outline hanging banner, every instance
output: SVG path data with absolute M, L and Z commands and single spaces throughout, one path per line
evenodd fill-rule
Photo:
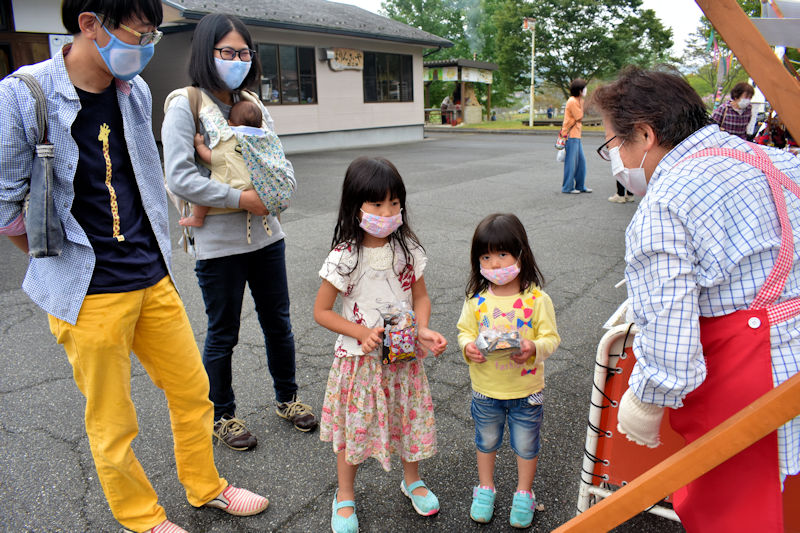
M 462 81 L 477 82 L 477 83 L 492 84 L 492 72 L 488 70 L 474 68 L 462 67 Z
M 459 81 L 458 74 L 458 67 L 452 66 L 450 67 L 443 67 L 440 79 L 442 81 Z
M 441 79 L 441 68 L 435 68 L 423 67 L 423 81 L 437 81 Z

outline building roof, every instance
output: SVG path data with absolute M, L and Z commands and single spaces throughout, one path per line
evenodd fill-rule
M 184 21 L 195 21 L 210 13 L 221 13 L 235 15 L 249 25 L 300 31 L 332 34 L 413 44 L 431 48 L 436 47 L 448 48 L 454 45 L 451 41 L 383 16 L 375 14 L 355 6 L 324 0 L 238 0 L 234 1 L 214 0 L 162 0 L 165 7 L 177 10 L 179 17 Z
M 466 59 L 448 59 L 442 60 L 423 61 L 423 67 L 450 67 L 454 66 L 463 67 L 474 68 L 493 71 L 499 68 L 497 64 L 492 63 Z

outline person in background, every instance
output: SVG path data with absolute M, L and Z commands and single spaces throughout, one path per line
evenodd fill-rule
M 170 521 L 131 446 L 139 427 L 131 393 L 131 350 L 166 397 L 172 429 L 177 474 L 191 506 L 219 508 L 233 515 L 254 515 L 267 508 L 268 499 L 228 484 L 218 473 L 214 463 L 211 429 L 214 408 L 208 398 L 209 384 L 186 312 L 172 280 L 167 205 L 160 159 L 151 128 L 151 93 L 139 74 L 151 58 L 161 33 L 156 29 L 162 20 L 162 3 L 157 0 L 65 0 L 62 5 L 62 23 L 75 39 L 49 60 L 20 69 L 38 79 L 47 101 L 49 139 L 55 146 L 53 193 L 58 216 L 66 232 L 62 251 L 59 257 L 31 258 L 22 288 L 49 316 L 50 329 L 67 354 L 79 390 L 85 397 L 85 427 L 99 480 L 112 513 L 128 532 L 178 533 L 186 531 Z M 34 99 L 25 83 L 8 77 L 0 82 L 0 140 L 0 234 L 8 235 L 23 252 L 28 249 L 22 204 L 28 187 L 37 128 Z
M 754 88 L 746 82 L 739 82 L 733 88 L 730 93 L 730 99 L 716 109 L 712 114 L 711 119 L 714 123 L 718 124 L 721 130 L 746 140 L 748 134 L 747 129 L 751 121 L 753 113 L 753 108 L 751 104 L 751 100 L 755 92 Z
M 594 91 L 593 104 L 603 115 L 606 141 L 597 152 L 611 163 L 612 174 L 636 195 L 644 195 L 626 231 L 625 275 L 637 332 L 633 345 L 636 362 L 620 404 L 617 429 L 639 445 L 659 446 L 659 431 L 664 408 L 672 408 L 669 417 L 672 427 L 690 443 L 800 371 L 800 260 L 795 252 L 800 244 L 800 159 L 788 153 L 751 144 L 708 123 L 707 111 L 700 97 L 683 78 L 673 74 L 630 67 L 615 81 Z M 794 419 L 675 493 L 673 505 L 687 531 L 783 531 L 782 481 L 800 472 L 800 417 Z
M 591 193 L 592 189 L 585 187 L 586 169 L 586 164 L 581 142 L 582 124 L 584 113 L 584 101 L 586 94 L 586 81 L 582 79 L 576 79 L 571 82 L 570 89 L 570 97 L 567 102 L 561 131 L 568 137 L 565 148 L 565 156 L 562 189 L 562 193 L 574 194 L 585 193 Z
M 614 203 L 619 203 L 634 202 L 634 195 L 629 191 L 620 183 L 616 181 L 616 193 L 612 196 L 608 198 L 608 201 Z

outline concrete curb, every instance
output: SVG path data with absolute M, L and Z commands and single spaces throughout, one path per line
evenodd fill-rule
M 545 130 L 513 129 L 490 129 L 478 128 L 443 126 L 424 126 L 424 133 L 473 133 L 500 134 L 531 135 L 538 135 L 555 136 L 559 129 Z M 604 136 L 604 132 L 600 131 L 586 131 L 581 134 L 584 136 Z

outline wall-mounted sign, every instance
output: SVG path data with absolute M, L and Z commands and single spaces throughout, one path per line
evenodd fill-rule
M 61 49 L 65 44 L 73 42 L 73 36 L 71 35 L 49 34 L 49 42 L 50 54 L 51 58 L 55 56 Z
M 329 61 L 330 68 L 335 71 L 346 70 L 363 70 L 364 58 L 363 51 L 344 48 L 334 48 L 334 58 Z

